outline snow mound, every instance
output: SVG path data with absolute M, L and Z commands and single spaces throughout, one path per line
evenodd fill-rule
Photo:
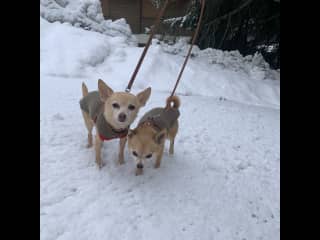
M 89 32 L 85 36 L 82 29 L 79 29 L 63 24 L 56 23 L 50 24 L 46 20 L 40 19 L 40 30 L 41 37 L 40 42 L 40 71 L 50 75 L 73 76 L 86 77 L 85 68 L 92 68 L 103 62 L 106 57 L 110 54 L 110 46 L 107 36 L 93 32 Z M 45 61 L 47 64 L 41 64 Z
M 130 27 L 126 22 L 125 19 L 121 19 L 113 21 L 111 20 L 105 20 L 102 12 L 101 5 L 99 0 L 40 0 L 40 16 L 50 22 L 54 22 L 69 23 L 73 26 L 83 28 L 83 29 L 98 32 L 110 36 L 121 36 L 126 37 L 128 43 L 132 44 L 136 44 L 136 38 L 132 34 Z
M 252 55 L 242 56 L 239 51 L 224 51 L 216 49 L 208 48 L 201 50 L 195 45 L 192 50 L 191 58 L 201 58 L 209 63 L 218 65 L 223 68 L 227 68 L 236 72 L 243 72 L 249 75 L 254 79 L 261 80 L 267 79 L 280 80 L 280 70 L 275 70 L 271 69 L 268 63 L 264 60 L 263 56 L 259 53 Z M 159 44 L 161 44 L 163 51 L 171 54 L 183 56 L 185 57 L 191 45 L 186 42 L 190 39 L 187 37 L 181 37 L 175 44 L 171 45 L 161 42 L 154 41 Z
M 112 37 L 74 27 L 69 24 L 52 23 L 40 18 L 40 71 L 45 74 L 55 76 L 79 77 L 84 78 L 90 89 L 95 88 L 99 77 L 104 80 L 116 90 L 124 90 L 144 49 L 129 45 L 123 36 Z M 275 108 L 280 109 L 280 71 L 272 70 L 260 55 L 243 57 L 237 52 L 228 52 L 212 49 L 199 50 L 195 45 L 192 56 L 189 60 L 175 94 L 189 96 L 207 96 L 231 100 L 248 104 Z M 140 90 L 149 86 L 155 91 L 170 93 L 174 85 L 182 65 L 188 45 L 181 41 L 175 46 L 169 46 L 158 42 L 155 40 L 150 47 L 133 86 L 133 90 Z

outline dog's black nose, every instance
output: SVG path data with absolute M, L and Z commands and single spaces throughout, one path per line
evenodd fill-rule
M 121 122 L 124 122 L 126 119 L 126 114 L 122 113 L 121 112 L 118 116 L 118 120 Z
M 138 163 L 137 166 L 137 168 L 142 169 L 143 168 L 143 164 L 142 163 Z

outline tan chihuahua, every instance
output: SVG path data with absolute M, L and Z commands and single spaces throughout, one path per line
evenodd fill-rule
M 82 82 L 82 93 L 83 97 L 80 101 L 80 106 L 86 127 L 88 131 L 88 148 L 92 146 L 92 130 L 95 125 L 96 131 L 95 146 L 96 158 L 96 162 L 99 168 L 103 166 L 101 158 L 101 149 L 103 141 L 120 138 L 120 148 L 118 157 L 119 164 L 124 164 L 124 149 L 126 142 L 126 138 L 130 124 L 134 121 L 140 108 L 144 106 L 149 98 L 151 93 L 151 89 L 150 87 L 135 95 L 125 92 L 115 92 L 105 83 L 100 78 L 98 81 L 98 91 L 88 92 L 86 85 Z
M 147 159 L 155 158 L 155 168 L 159 168 L 161 161 L 164 149 L 165 141 L 167 137 L 170 141 L 169 155 L 174 153 L 174 142 L 176 135 L 178 131 L 178 118 L 180 114 L 178 109 L 180 106 L 180 100 L 176 95 L 167 99 L 165 108 L 155 108 L 149 111 L 143 116 L 139 122 L 137 127 L 133 130 L 129 130 L 128 137 L 128 147 L 135 161 L 136 165 L 136 175 L 140 175 L 143 171 L 144 163 Z

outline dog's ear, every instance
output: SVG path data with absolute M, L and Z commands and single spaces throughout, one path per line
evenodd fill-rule
M 99 93 L 101 101 L 105 102 L 108 97 L 109 97 L 113 94 L 113 90 L 103 81 L 100 78 L 98 81 L 98 85 Z
M 145 106 L 146 103 L 150 96 L 151 92 L 151 87 L 148 87 L 148 88 L 137 94 L 137 97 L 139 101 L 141 107 Z
M 83 97 L 87 96 L 88 94 L 88 89 L 84 82 L 82 82 L 82 93 Z
M 136 134 L 136 130 L 134 129 L 129 129 L 128 133 L 127 137 L 128 135 L 128 138 L 132 138 L 132 136 Z
M 155 135 L 154 139 L 157 144 L 161 144 L 164 143 L 166 134 L 166 130 L 165 129 L 161 131 Z

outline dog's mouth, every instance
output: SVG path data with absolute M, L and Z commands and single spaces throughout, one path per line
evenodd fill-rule
M 117 125 L 115 129 L 118 131 L 121 131 L 127 129 L 129 126 L 130 125 L 126 122 L 117 122 L 117 124 L 115 125 Z
M 130 124 L 127 123 L 127 121 L 121 121 L 119 120 L 117 121 L 119 126 L 124 127 L 125 127 Z
M 129 126 L 130 124 L 127 118 L 125 121 L 121 121 L 117 118 L 114 118 L 109 122 L 112 123 L 112 127 L 115 129 L 121 131 L 119 130 L 127 129 Z
M 117 117 L 119 118 L 115 119 L 119 128 L 127 128 L 130 123 L 129 123 L 130 121 L 128 117 Z

